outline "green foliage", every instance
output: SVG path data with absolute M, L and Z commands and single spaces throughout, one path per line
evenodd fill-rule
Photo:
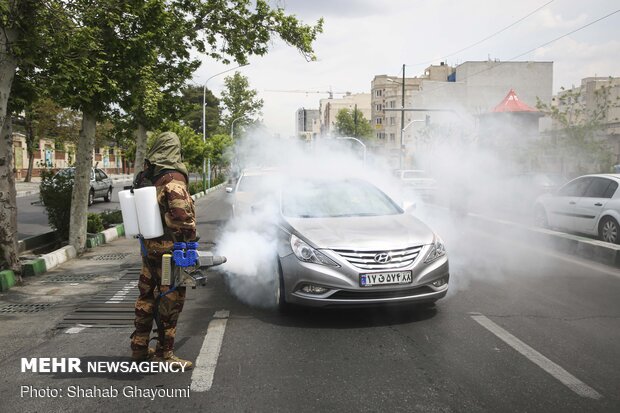
M 530 152 L 537 153 L 544 153 L 559 160 L 564 173 L 568 176 L 576 176 L 588 173 L 609 172 L 614 162 L 612 151 L 605 136 L 606 121 L 611 108 L 618 107 L 619 103 L 610 99 L 611 80 L 608 85 L 600 84 L 591 96 L 583 96 L 580 90 L 570 90 L 561 92 L 558 96 L 556 106 L 547 105 L 538 100 L 536 107 L 554 121 L 554 128 L 544 136 L 542 142 L 537 142 L 530 148 Z
M 45 207 L 48 217 L 49 224 L 53 229 L 57 231 L 59 237 L 64 240 L 68 238 L 70 222 L 71 199 L 73 187 L 73 176 L 60 174 L 56 176 L 50 169 L 46 169 L 41 172 L 40 199 Z
M 88 213 L 87 226 L 87 233 L 98 233 L 103 231 L 104 227 L 102 218 L 99 214 L 95 213 Z
M 231 162 L 233 141 L 229 135 L 223 134 L 212 135 L 207 141 L 206 150 L 206 156 L 210 158 L 212 166 L 220 168 L 226 168 Z
M 373 137 L 373 130 L 370 122 L 366 119 L 361 111 L 357 109 L 349 110 L 351 109 L 340 109 L 336 116 L 336 122 L 335 127 L 337 135 L 369 139 Z
M 114 225 L 123 223 L 122 214 L 121 210 L 116 210 L 112 211 L 105 211 L 100 214 L 101 219 L 104 227 L 108 228 Z
M 203 86 L 188 86 L 181 91 L 182 95 L 182 100 L 185 105 L 181 107 L 180 116 L 180 120 L 186 125 L 190 127 L 197 133 L 202 134 L 202 128 L 203 113 L 202 109 L 203 95 Z M 208 137 L 215 133 L 219 126 L 221 114 L 220 103 L 219 99 L 215 97 L 211 91 L 207 89 L 206 94 L 206 106 L 205 110 L 206 132 L 206 136 Z
M 250 87 L 248 78 L 237 72 L 233 75 L 225 78 L 225 89 L 222 93 L 222 102 L 228 112 L 222 121 L 225 132 L 231 131 L 231 125 L 234 126 L 233 136 L 239 137 L 238 131 L 245 125 L 251 124 L 256 121 L 256 117 L 260 115 L 264 100 L 256 98 L 258 92 Z

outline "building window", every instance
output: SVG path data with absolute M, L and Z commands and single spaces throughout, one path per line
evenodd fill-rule
M 390 108 L 394 108 L 395 106 L 395 101 L 393 100 L 391 101 L 390 102 Z
M 390 125 L 394 125 L 395 123 L 395 119 L 394 117 L 390 117 Z
M 395 141 L 395 133 L 390 133 L 389 138 L 390 136 L 390 141 L 393 142 Z
M 376 104 L 376 111 L 381 111 L 382 109 L 382 105 L 380 104 Z
M 381 125 L 382 123 L 382 119 L 381 117 L 377 117 L 376 120 L 376 125 Z
M 375 92 L 375 96 L 377 97 L 381 97 L 382 95 L 382 90 L 378 89 Z

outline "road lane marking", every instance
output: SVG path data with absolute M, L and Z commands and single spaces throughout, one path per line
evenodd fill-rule
M 534 349 L 523 342 L 483 315 L 473 312 L 470 316 L 477 322 L 524 356 L 544 370 L 580 396 L 599 400 L 602 395 L 578 379 L 560 366 L 556 364 Z
M 86 328 L 91 327 L 91 325 L 79 324 L 75 327 L 72 327 L 67 329 L 64 333 L 69 334 L 76 334 L 80 332 Z
M 121 303 L 132 290 L 138 286 L 138 280 L 134 280 L 127 283 L 122 289 L 117 291 L 112 297 L 105 302 L 106 304 L 111 303 Z
M 210 390 L 212 383 L 220 352 L 226 326 L 229 315 L 229 310 L 221 310 L 214 313 L 214 318 L 209 324 L 205 338 L 193 370 L 191 380 L 191 391 L 198 392 L 202 392 Z

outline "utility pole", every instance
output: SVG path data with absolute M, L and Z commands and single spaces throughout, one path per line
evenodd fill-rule
M 354 109 L 354 137 L 357 138 L 357 125 L 358 123 L 357 104 L 355 104 Z
M 399 154 L 399 169 L 402 170 L 403 168 L 403 138 L 404 130 L 405 124 L 404 126 L 405 102 L 405 63 L 402 66 L 402 82 L 401 89 L 402 93 L 401 106 L 401 128 Z

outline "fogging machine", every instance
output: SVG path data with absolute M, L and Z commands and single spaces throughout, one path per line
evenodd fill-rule
M 175 242 L 171 253 L 162 255 L 162 268 L 161 285 L 167 286 L 172 285 L 179 287 L 181 286 L 194 288 L 198 285 L 206 285 L 206 270 L 212 267 L 226 263 L 226 257 L 222 256 L 217 256 L 208 251 L 200 251 L 197 249 L 199 245 L 198 242 Z

